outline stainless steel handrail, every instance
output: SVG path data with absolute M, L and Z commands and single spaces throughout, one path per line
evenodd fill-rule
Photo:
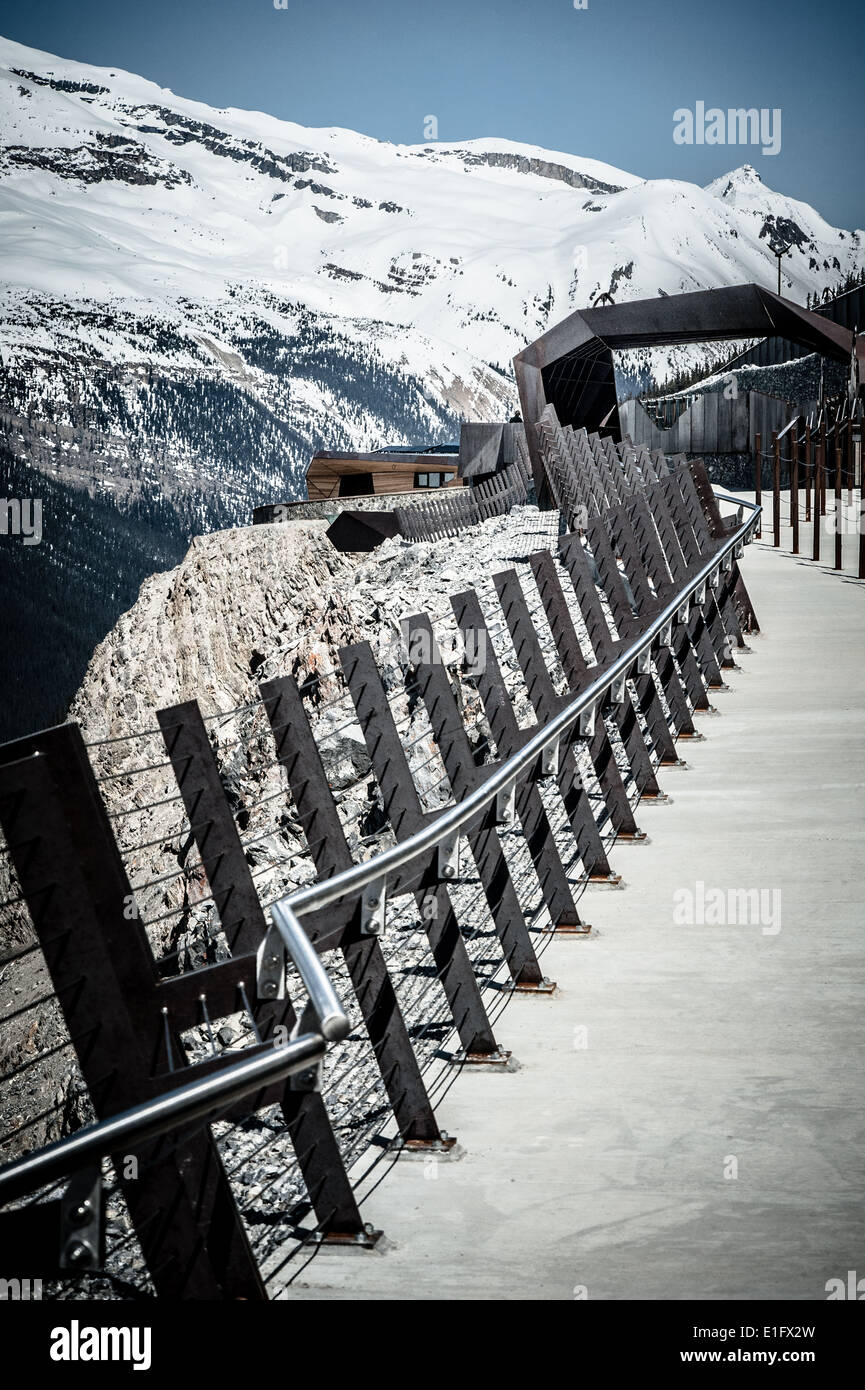
M 735 494 L 722 493 L 715 491 L 714 494 L 716 501 L 728 502 L 734 505 L 738 508 L 747 507 L 752 509 L 756 506 L 761 504 L 752 503 L 741 497 Z
M 82 1168 L 99 1162 L 104 1155 L 126 1152 L 170 1130 L 206 1116 L 216 1119 L 230 1104 L 282 1078 L 313 1066 L 325 1056 L 326 1039 L 318 1033 L 307 1033 L 250 1058 L 245 1059 L 83 1129 L 70 1136 L 12 1162 L 0 1169 L 0 1206 Z
M 289 954 L 300 974 L 323 1036 L 329 1041 L 337 1041 L 347 1036 L 350 1029 L 350 1022 L 316 951 L 294 913 L 290 912 L 284 900 L 272 905 L 271 915 Z

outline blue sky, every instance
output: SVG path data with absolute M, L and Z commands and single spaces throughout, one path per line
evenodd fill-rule
M 587 0 L 587 9 L 575 10 L 573 0 L 371 0 L 287 0 L 287 9 L 276 9 L 272 0 L 54 0 L 1 0 L 0 32 L 21 42 L 81 61 L 138 72 L 181 95 L 215 105 L 254 108 L 307 125 L 342 125 L 382 139 L 419 144 L 424 139 L 424 117 L 435 114 L 442 141 L 495 135 L 601 159 L 644 177 L 676 177 L 703 183 L 744 162 L 751 162 L 770 186 L 814 204 L 834 225 L 865 227 L 862 32 L 862 0 L 773 3 L 755 0 Z M 772 157 L 751 146 L 675 145 L 673 112 L 701 101 L 709 107 L 781 108 L 782 150 Z

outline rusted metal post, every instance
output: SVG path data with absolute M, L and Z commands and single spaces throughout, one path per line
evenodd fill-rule
M 363 901 L 357 903 L 348 930 L 341 933 L 341 952 L 401 1140 L 422 1147 L 440 1146 L 443 1140 L 378 937 L 365 929 Z M 329 878 L 351 866 L 352 855 L 297 683 L 287 676 L 274 678 L 258 686 L 275 741 L 277 758 L 284 768 L 296 810 L 319 878 Z M 381 905 L 381 886 L 376 907 Z
M 805 435 L 805 518 L 806 522 L 811 520 L 811 489 L 812 455 L 810 424 L 806 424 Z
M 842 447 L 836 430 L 835 457 L 836 462 L 835 475 L 835 547 L 834 568 L 840 571 L 843 567 L 843 509 L 842 486 Z
M 268 935 L 268 924 L 236 823 L 222 783 L 219 767 L 197 702 L 193 700 L 156 712 L 175 775 L 225 938 L 233 957 L 254 957 Z M 340 1152 L 338 1141 L 320 1093 L 284 1086 L 275 1102 L 282 1111 L 314 1213 L 324 1232 L 324 1243 L 339 1243 L 340 1237 L 362 1238 L 364 1225 Z M 259 999 L 255 990 L 251 1012 L 256 1037 L 270 1045 L 293 1032 L 298 1019 L 290 999 Z
M 824 448 L 822 436 L 819 436 L 816 445 L 816 456 L 814 480 L 814 495 L 812 541 L 812 560 L 820 561 L 821 534 L 821 497 L 823 485 L 823 470 Z
M 791 443 L 791 471 L 790 506 L 793 536 L 792 547 L 794 556 L 799 554 L 799 446 L 798 434 L 795 426 Z
M 778 431 L 774 430 L 772 434 L 773 462 L 773 547 L 780 548 L 780 445 Z
M 762 493 L 762 454 L 761 449 L 762 441 L 760 431 L 755 434 L 755 498 L 757 505 L 761 505 Z M 758 522 L 758 528 L 756 534 L 759 539 L 762 535 L 762 528 Z
M 828 469 L 828 458 L 827 449 L 828 445 L 825 413 L 821 424 L 820 443 L 820 516 L 826 516 L 826 476 Z
M 160 976 L 119 848 L 77 724 L 65 724 L 0 748 L 0 823 L 96 1117 L 101 1121 L 171 1090 L 179 1078 L 193 1080 L 224 1063 L 220 1060 L 188 1065 L 184 1074 L 172 1071 L 173 1062 L 185 1058 L 179 1038 L 201 1019 L 199 999 L 205 989 L 213 1008 L 216 990 L 196 980 L 188 989 L 191 974 L 208 979 L 208 970 L 168 979 Z M 114 1155 L 115 1173 L 157 1295 L 173 1303 L 182 1299 L 266 1301 L 266 1292 L 215 1141 L 207 1126 L 192 1127 L 178 1133 L 176 1146 L 152 1139 L 130 1154 Z M 237 974 L 222 996 L 224 1017 L 237 1008 Z M 139 1160 L 130 1173 L 126 1167 L 130 1156 Z

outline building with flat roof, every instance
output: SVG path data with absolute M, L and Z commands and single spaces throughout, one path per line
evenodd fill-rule
M 438 445 L 425 449 L 405 448 L 401 447 L 367 453 L 345 452 L 330 450 L 319 451 L 310 462 L 306 477 L 308 500 L 312 502 L 342 498 L 406 493 L 412 491 L 464 485 L 459 473 L 459 445 Z

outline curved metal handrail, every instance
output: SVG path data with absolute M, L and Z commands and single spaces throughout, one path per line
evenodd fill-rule
M 317 1064 L 325 1056 L 326 1039 L 318 1033 L 306 1033 L 252 1058 L 244 1059 L 99 1122 L 0 1168 L 0 1206 L 80 1169 L 99 1162 L 106 1155 L 128 1151 L 172 1129 L 206 1116 L 216 1119 L 229 1105 L 268 1085 Z
M 347 1036 L 350 1029 L 350 1022 L 319 956 L 295 915 L 287 909 L 285 900 L 273 904 L 271 911 L 272 918 L 301 977 L 323 1036 L 327 1041 L 337 1041 Z

